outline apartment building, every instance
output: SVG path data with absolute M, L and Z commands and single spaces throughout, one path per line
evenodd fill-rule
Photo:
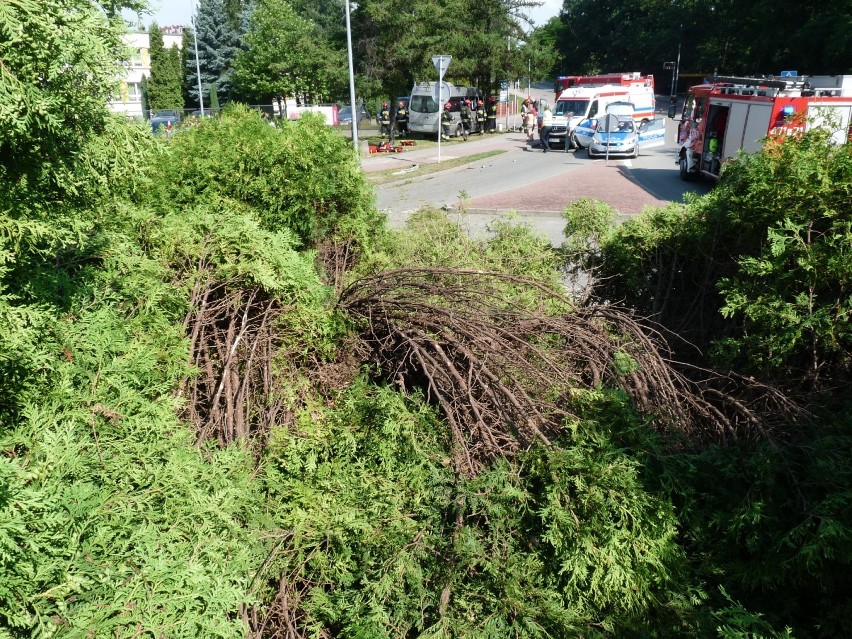
M 130 48 L 132 53 L 128 62 L 125 66 L 125 71 L 117 95 L 107 104 L 110 111 L 127 115 L 129 117 L 144 117 L 142 102 L 141 84 L 143 76 L 150 77 L 149 32 L 135 31 L 127 33 L 124 37 L 125 44 Z M 178 25 L 160 27 L 163 37 L 165 49 L 169 49 L 174 45 L 181 49 L 183 26 Z

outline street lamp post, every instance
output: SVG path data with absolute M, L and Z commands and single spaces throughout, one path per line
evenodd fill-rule
M 202 118 L 204 115 L 204 106 L 202 90 L 202 86 L 200 68 L 200 63 L 198 51 L 197 32 L 197 24 L 195 6 L 193 1 L 191 4 L 194 46 L 196 65 L 200 110 Z
M 356 99 L 354 77 L 354 71 L 352 50 L 349 0 L 345 1 L 348 60 L 349 84 L 352 121 L 351 125 L 353 145 L 356 156 L 359 153 L 357 120 L 360 113 L 360 108 L 356 114 Z

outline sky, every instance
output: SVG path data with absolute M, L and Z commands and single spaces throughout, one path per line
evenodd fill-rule
M 143 22 L 146 26 L 155 20 L 160 26 L 177 25 L 189 25 L 194 6 L 197 5 L 197 0 L 150 0 L 150 5 L 154 14 L 150 16 L 143 16 Z M 537 26 L 543 25 L 550 18 L 558 14 L 562 4 L 562 0 L 544 0 L 542 6 L 532 9 L 530 13 L 531 17 Z

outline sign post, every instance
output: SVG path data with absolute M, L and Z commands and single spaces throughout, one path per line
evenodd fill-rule
M 605 163 L 608 165 L 610 147 L 611 145 L 611 133 L 618 130 L 618 117 L 614 114 L 610 113 L 605 116 L 604 121 L 604 130 L 606 133 L 607 145 L 605 159 Z
M 432 57 L 433 63 L 439 75 L 439 79 L 437 87 L 438 117 L 438 164 L 441 160 L 442 119 L 444 100 L 443 96 L 444 88 L 443 76 L 448 66 L 452 59 L 452 56 L 446 55 L 438 55 Z

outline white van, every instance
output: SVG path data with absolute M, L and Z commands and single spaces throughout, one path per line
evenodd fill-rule
M 409 103 L 409 128 L 412 132 L 431 133 L 437 134 L 439 129 L 440 117 L 444 105 L 438 105 L 433 96 L 436 82 L 422 82 L 414 85 Z M 462 100 L 469 98 L 474 102 L 481 99 L 478 91 L 473 87 L 464 87 L 456 86 L 450 83 L 445 83 L 444 100 L 451 103 L 451 112 L 454 116 L 452 135 L 461 136 L 461 124 L 458 112 Z

